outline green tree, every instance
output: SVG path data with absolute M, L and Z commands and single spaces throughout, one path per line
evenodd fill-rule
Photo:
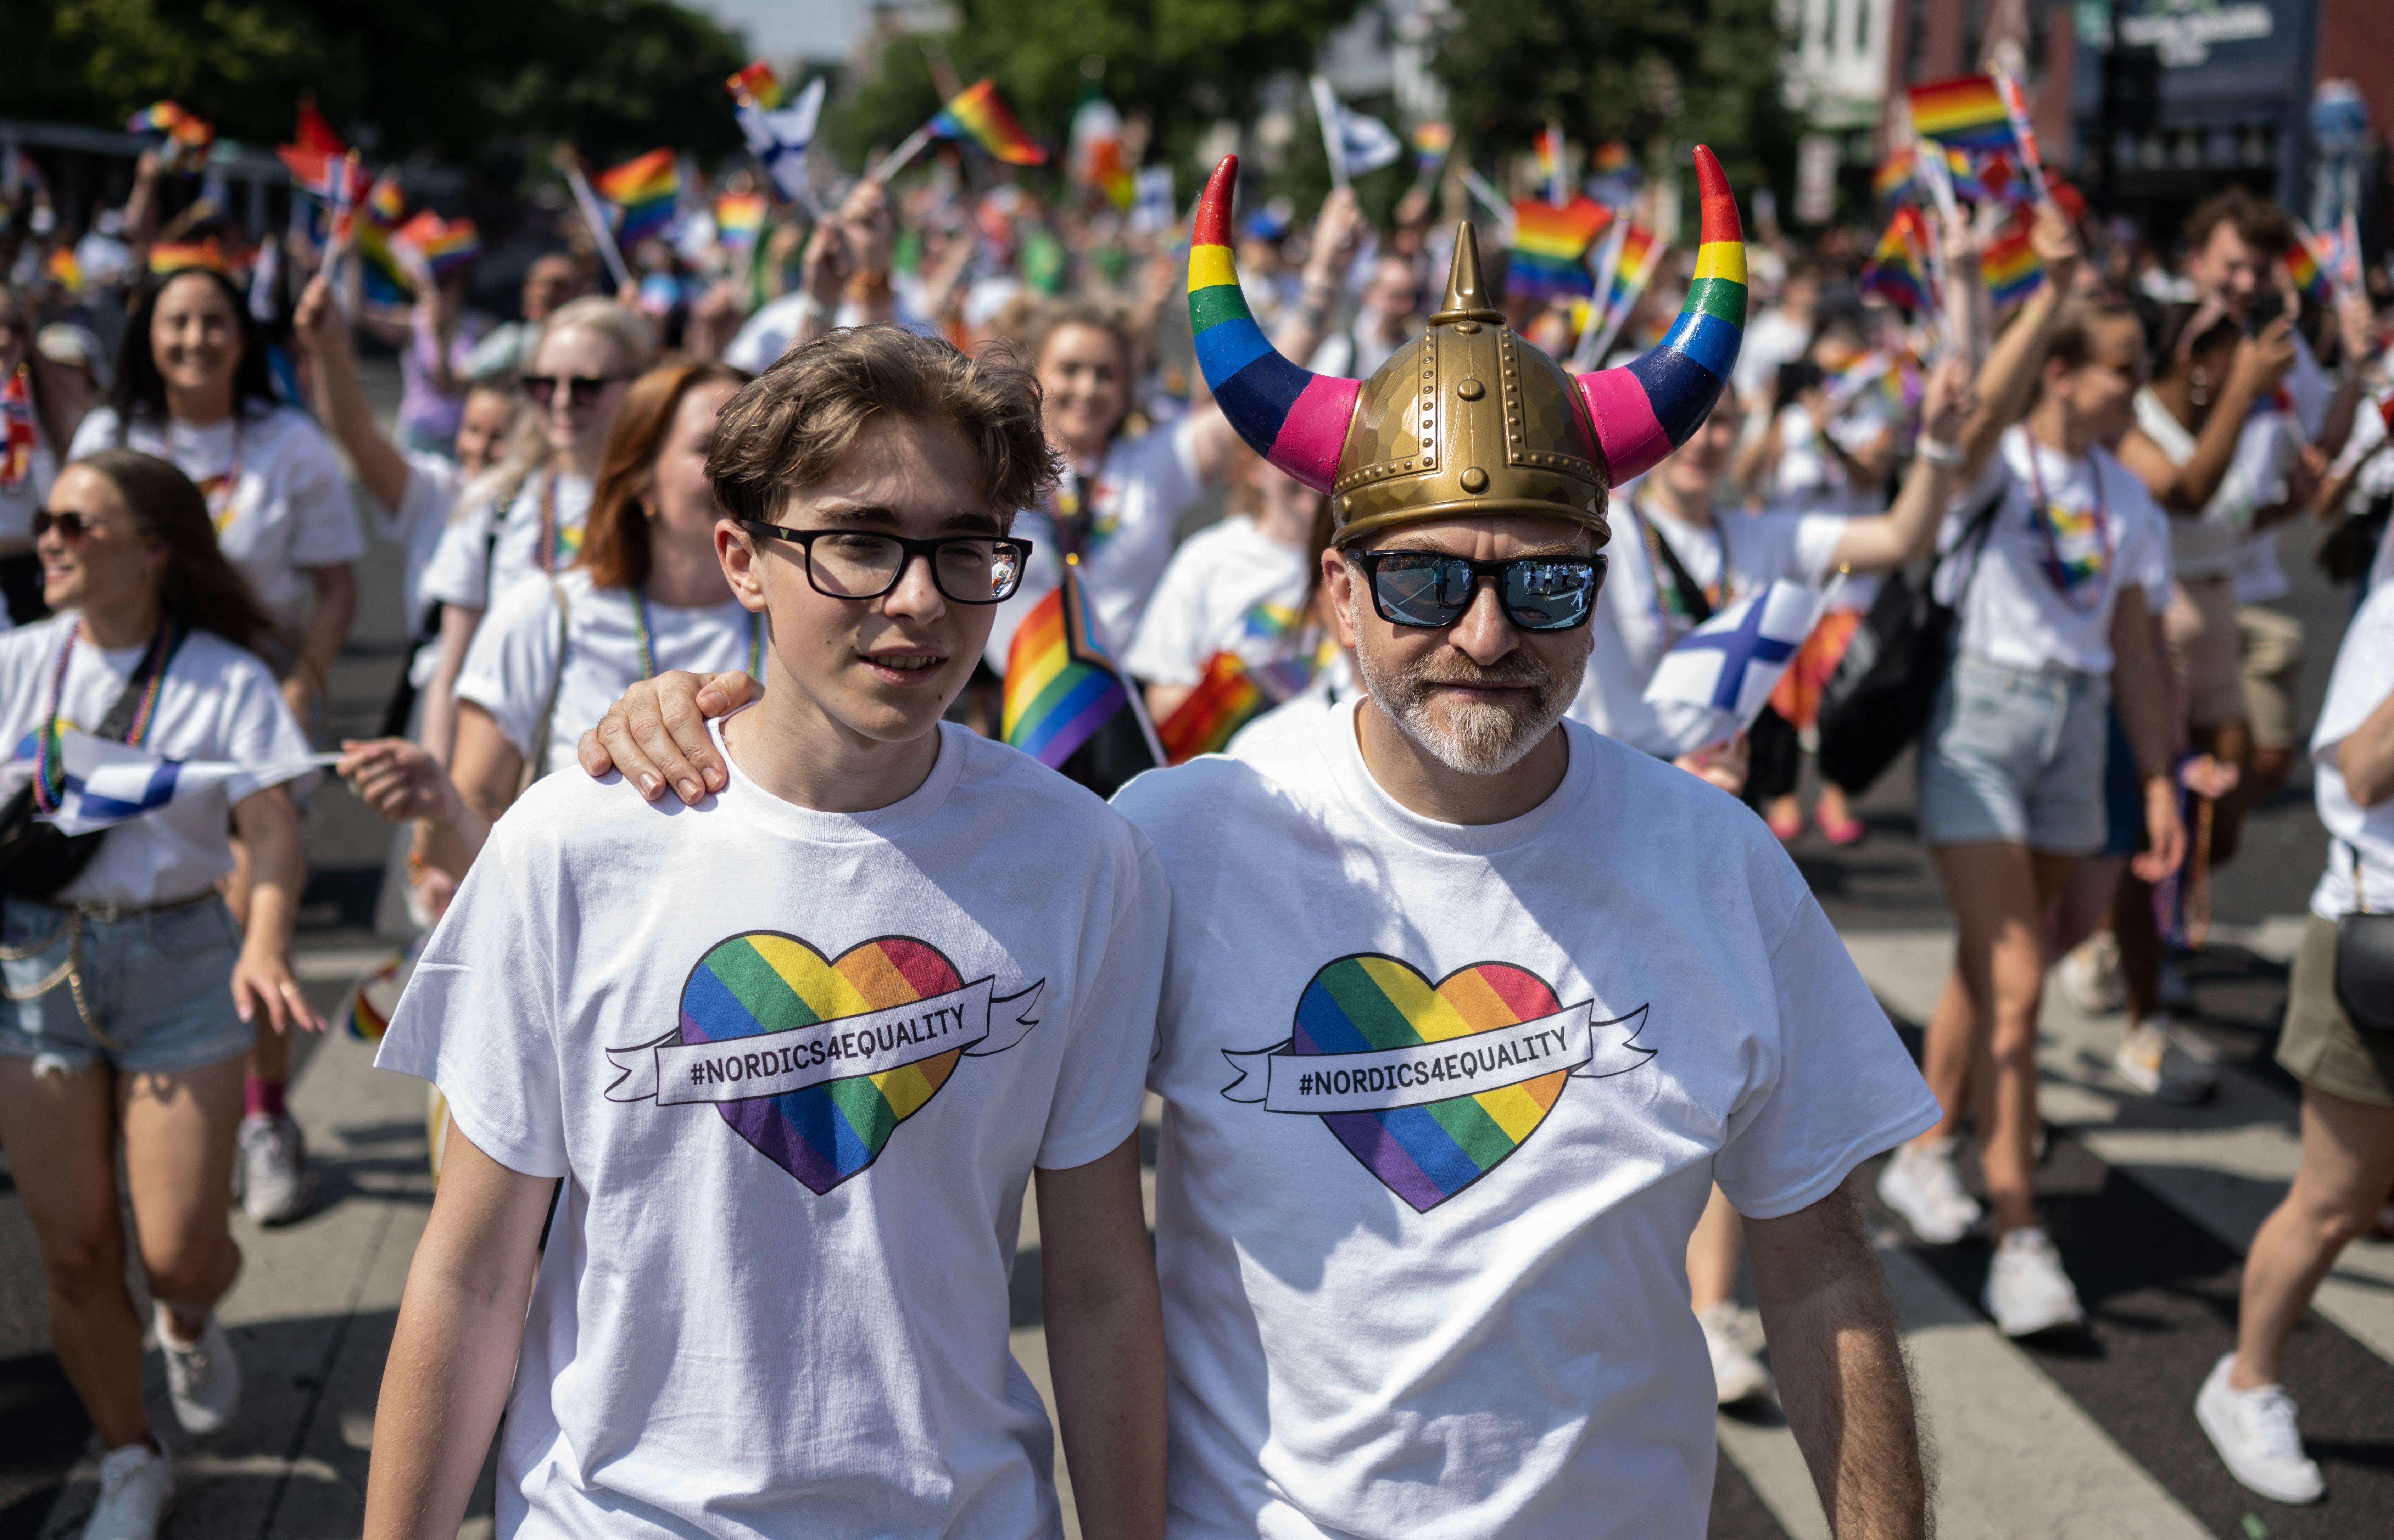
M 1438 46 L 1434 68 L 1446 86 L 1465 152 L 1524 150 L 1550 118 L 1560 121 L 1568 137 L 1584 143 L 1621 139 L 1650 160 L 1662 153 L 1683 158 L 1690 143 L 1703 142 L 1715 150 L 1742 197 L 1765 183 L 1785 189 L 1792 184 L 1795 144 L 1802 125 L 1783 100 L 1782 61 L 1787 45 L 1774 0 L 1692 0 L 1669 7 L 1645 0 L 1558 0 L 1528 6 L 1516 0 L 1456 0 Z

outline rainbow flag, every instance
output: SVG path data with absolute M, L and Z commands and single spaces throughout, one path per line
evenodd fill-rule
M 2332 305 L 2335 299 L 2335 288 L 2326 267 L 2318 259 L 2309 231 L 2298 228 L 2296 239 L 2286 252 L 2285 262 L 2289 274 L 2298 290 L 2313 303 L 2324 307 Z
M 1537 133 L 1532 138 L 1540 181 L 1552 188 L 1563 174 L 1564 138 L 1559 128 L 1549 127 Z
M 199 242 L 156 242 L 148 248 L 148 268 L 152 276 L 163 276 L 192 269 L 201 269 L 220 273 L 230 273 L 231 268 L 217 241 L 212 237 Z
M 1418 176 L 1427 178 L 1435 175 L 1451 151 L 1454 136 L 1452 125 L 1442 121 L 1427 121 L 1414 125 L 1411 136 L 1415 156 Z
M 1927 244 L 1921 215 L 1915 205 L 1900 205 L 1877 244 L 1860 282 L 1862 293 L 1878 295 L 1908 312 L 1916 314 L 1932 308 L 1924 256 Z
M 1874 199 L 1883 202 L 1901 201 L 1913 195 L 1918 186 L 1914 146 L 1903 145 L 1893 149 L 1874 170 L 1872 182 Z
M 1000 734 L 1006 743 L 1062 771 L 1085 747 L 1096 746 L 1073 778 L 1108 796 L 1131 775 L 1162 763 L 1162 755 L 1126 676 L 1107 647 L 1075 563 L 1067 562 L 1061 585 L 1033 606 L 1009 642 Z
M 367 218 L 387 230 L 397 228 L 405 214 L 404 199 L 395 172 L 388 170 L 375 179 L 360 205 L 361 210 Z
M 84 286 L 84 275 L 78 259 L 71 247 L 59 246 L 50 252 L 44 268 L 46 276 L 71 296 L 80 294 Z
M 480 255 L 478 230 L 471 218 L 446 220 L 428 208 L 419 212 L 393 232 L 392 239 L 414 249 L 436 277 L 451 272 Z
M 212 125 L 172 100 L 160 100 L 130 116 L 125 132 L 158 141 L 161 166 L 167 171 L 196 170 L 204 164 L 216 136 Z
M 1643 184 L 1642 171 L 1625 144 L 1618 140 L 1603 142 L 1596 147 L 1591 155 L 1591 172 L 1586 184 L 1587 192 L 1608 206 L 1618 209 L 1631 203 Z
M 675 153 L 671 149 L 658 149 L 611 168 L 593 180 L 596 192 L 619 212 L 613 233 L 619 249 L 627 250 L 644 239 L 661 233 L 672 220 L 680 189 L 680 179 Z
M 1633 224 L 1624 234 L 1614 273 L 1603 299 L 1599 325 L 1610 325 L 1617 334 L 1642 292 L 1647 287 L 1665 248 L 1651 230 Z
M 378 1043 L 382 1038 L 429 936 L 418 939 L 358 981 L 346 1001 L 340 1016 L 350 1037 L 367 1043 Z
M 1514 237 L 1506 281 L 1507 293 L 1543 297 L 1591 294 L 1595 285 L 1585 263 L 1585 254 L 1614 216 L 1603 205 L 1583 195 L 1559 208 L 1541 199 L 1519 199 L 1513 204 Z
M 1634 172 L 1636 167 L 1628 148 L 1623 141 L 1604 141 L 1596 148 L 1592 155 L 1591 175 L 1603 178 L 1616 177 Z
M 341 183 L 348 148 L 310 102 L 302 101 L 294 143 L 279 147 L 277 152 L 299 188 L 329 206 L 345 201 L 352 206 L 365 196 L 369 189 L 361 168 L 349 171 L 352 185 L 344 190 Z
M 756 59 L 727 78 L 726 86 L 739 104 L 770 112 L 783 101 L 783 89 L 777 74 L 769 62 Z
M 2032 292 L 2043 280 L 2044 270 L 2031 243 L 2027 220 L 2017 218 L 2005 233 L 1989 244 L 1982 255 L 1982 278 L 1994 303 L 2000 307 Z
M 1209 659 L 1195 689 L 1171 715 L 1157 724 L 1157 733 L 1170 765 L 1177 765 L 1202 755 L 1222 752 L 1237 731 L 1258 715 L 1269 702 L 1237 654 L 1221 651 Z
M 933 120 L 933 132 L 950 138 L 971 138 L 994 158 L 1010 164 L 1027 165 L 1046 164 L 1047 152 L 1031 139 L 999 97 L 993 79 L 984 77 L 952 99 Z
M 1913 87 L 1908 93 L 1915 133 L 1946 146 L 1976 151 L 2016 150 L 2018 143 L 2005 102 L 1993 79 L 1980 73 Z
M 723 193 L 717 198 L 713 211 L 719 239 L 726 248 L 744 250 L 756 242 L 765 224 L 767 213 L 767 199 L 762 193 Z

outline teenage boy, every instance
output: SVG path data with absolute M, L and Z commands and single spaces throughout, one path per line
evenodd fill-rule
M 863 328 L 800 348 L 726 405 L 710 449 L 721 565 L 741 602 L 768 618 L 771 699 L 715 727 L 723 782 L 704 816 L 570 776 L 535 786 L 496 827 L 424 954 L 377 1062 L 436 1082 L 454 1119 L 437 1203 L 413 1265 L 381 1397 L 365 1528 L 373 1538 L 453 1536 L 503 1409 L 499 1533 L 1004 1537 L 1059 1535 L 1050 1436 L 1036 1393 L 1007 1351 L 1008 1286 L 1024 1188 L 1036 1172 L 1049 1346 L 1066 1453 L 1088 1533 L 1154 1536 L 1163 1523 L 1163 1373 L 1157 1290 L 1141 1214 L 1137 1138 L 1169 905 L 1156 853 L 1127 822 L 1032 759 L 942 722 L 1028 553 L 1006 528 L 1053 475 L 1031 375 L 893 328 Z
M 1690 1233 L 1715 1183 L 1746 1218 L 1753 1274 L 1786 1414 L 1835 1533 L 1891 1540 L 1925 1535 L 1927 1499 L 1908 1383 L 1879 1270 L 1845 1187 L 1858 1163 L 1932 1125 L 1939 1110 L 1795 866 L 1759 822 L 1700 778 L 1562 719 L 1581 683 L 1604 558 L 1606 486 L 1650 467 L 1705 418 L 1733 362 L 1745 292 L 1734 204 L 1716 161 L 1698 151 L 1703 239 L 1688 309 L 1654 353 L 1624 369 L 1572 378 L 1511 333 L 1484 296 L 1471 230 L 1462 229 L 1443 305 L 1371 382 L 1332 382 L 1271 355 L 1245 313 L 1227 251 L 1229 162 L 1200 204 L 1190 271 L 1199 355 L 1228 416 L 1273 462 L 1330 496 L 1338 525 L 1323 573 L 1367 694 L 1238 758 L 1208 757 L 1133 781 L 1116 802 L 1156 843 L 1176 892 L 1152 1084 L 1169 1108 L 1158 1166 L 1157 1236 L 1171 1376 L 1170 1529 L 1184 1540 L 1352 1535 L 1696 1537 L 1704 1532 L 1714 1457 L 1715 1383 L 1683 1268 Z M 651 780 L 708 773 L 677 745 L 662 772 L 646 750 L 692 717 L 697 680 L 637 692 L 599 731 L 608 752 Z

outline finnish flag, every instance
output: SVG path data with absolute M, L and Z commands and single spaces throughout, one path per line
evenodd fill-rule
M 71 836 L 102 830 L 220 787 L 229 802 L 238 802 L 257 790 L 295 780 L 341 757 L 336 754 L 313 755 L 283 763 L 252 766 L 220 762 L 167 760 L 138 747 L 70 730 L 59 732 L 65 792 L 55 812 L 36 815 Z
M 1827 606 L 1831 592 L 1778 580 L 1759 594 L 1713 616 L 1665 653 L 1649 682 L 1644 696 L 1677 755 L 1723 741 L 1750 728 L 1796 654 Z
M 1398 135 L 1382 121 L 1345 107 L 1325 77 L 1315 75 L 1311 85 L 1335 182 L 1343 186 L 1345 181 L 1402 160 L 1406 148 Z
M 1134 198 L 1129 216 L 1130 227 L 1134 232 L 1151 234 L 1174 229 L 1177 221 L 1173 169 L 1168 164 L 1140 168 L 1136 174 Z
M 814 135 L 825 91 L 825 77 L 817 76 L 789 106 L 769 111 L 743 103 L 734 109 L 748 147 L 767 171 L 783 198 L 812 212 L 817 206 L 807 169 L 807 150 Z

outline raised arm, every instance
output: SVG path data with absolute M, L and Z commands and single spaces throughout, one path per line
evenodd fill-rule
M 294 316 L 294 336 L 310 362 L 314 404 L 327 432 L 343 450 L 371 496 L 385 508 L 397 510 L 404 495 L 409 468 L 402 455 L 379 433 L 361 385 L 353 344 L 326 280 L 321 274 L 309 281 Z
M 1993 454 L 2003 432 L 2027 412 L 2053 328 L 2058 322 L 2080 257 L 2076 238 L 2065 218 L 2049 209 L 2038 216 L 2031 240 L 2045 267 L 2044 282 L 1993 346 L 1978 377 L 1979 406 L 1962 433 L 1963 466 L 1961 480 L 1966 485 L 1974 482 Z
M 1818 1203 L 1780 1218 L 1745 1220 L 1751 1270 L 1787 1421 L 1806 1461 L 1823 1511 L 1839 1540 L 1921 1540 L 1928 1533 L 1927 1484 L 1921 1457 L 1911 1383 L 1881 1271 L 1848 1192 L 1842 1188 Z
M 1888 514 L 1849 520 L 1835 552 L 1837 564 L 1858 572 L 1882 571 L 1919 559 L 1931 550 L 1945 509 L 1962 486 L 1963 451 L 1955 441 L 1976 402 L 1970 371 L 1960 356 L 1948 356 L 1932 371 L 1924 401 L 1922 427 L 1917 452 L 1897 498 Z

